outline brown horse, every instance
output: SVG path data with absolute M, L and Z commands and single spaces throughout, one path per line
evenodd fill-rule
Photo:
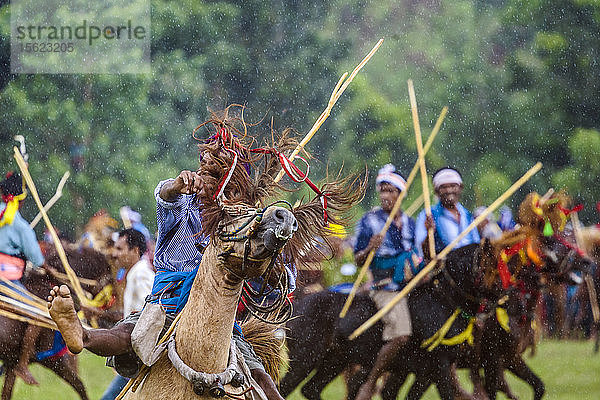
M 180 399 L 197 398 L 208 399 L 217 392 L 223 394 L 237 385 L 229 386 L 230 378 L 212 378 L 209 383 L 200 371 L 215 373 L 230 368 L 231 335 L 237 307 L 243 289 L 248 290 L 245 280 L 262 276 L 265 282 L 288 282 L 284 262 L 294 264 L 300 263 L 299 254 L 318 251 L 328 244 L 328 231 L 325 216 L 333 223 L 344 223 L 344 213 L 362 197 L 365 183 L 353 178 L 342 179 L 315 189 L 321 196 L 290 210 L 275 206 L 286 202 L 271 200 L 281 198 L 281 187 L 273 181 L 281 168 L 280 159 L 296 145 L 285 136 L 277 143 L 261 149 L 250 150 L 243 121 L 215 118 L 208 124 L 212 134 L 211 139 L 200 143 L 201 162 L 199 172 L 204 186 L 199 195 L 202 206 L 203 233 L 212 238 L 206 247 L 186 305 L 181 313 L 175 336 L 169 344 L 168 357 L 164 354 L 153 366 L 140 387 L 134 392 L 129 392 L 126 398 L 161 398 Z M 284 309 L 277 307 L 269 313 L 265 304 L 257 302 L 247 309 L 259 318 L 268 318 L 268 314 L 277 316 Z M 285 299 L 287 295 L 285 285 L 280 291 L 280 298 Z M 180 355 L 175 359 L 175 351 Z
M 27 324 L 5 317 L 0 317 L 0 359 L 3 363 L 5 378 L 1 400 L 7 400 L 11 398 L 15 377 L 14 368 L 22 351 L 22 340 Z M 98 284 L 82 284 L 84 289 L 93 295 L 97 294 L 112 279 L 110 267 L 103 255 L 92 249 L 84 249 L 80 251 L 65 249 L 69 263 L 79 277 L 95 281 Z M 51 370 L 67 382 L 79 395 L 82 399 L 87 400 L 88 398 L 84 385 L 78 375 L 76 357 L 68 352 L 66 354 L 53 356 L 40 360 L 34 359 L 30 362 L 36 362 Z M 24 284 L 29 291 L 40 298 L 45 298 L 50 288 L 58 284 L 63 283 L 42 269 L 29 271 L 24 280 Z M 47 351 L 53 347 L 55 339 L 55 331 L 43 327 L 36 342 L 36 353 Z M 64 273 L 61 263 L 55 251 L 49 251 L 46 255 L 46 267 Z

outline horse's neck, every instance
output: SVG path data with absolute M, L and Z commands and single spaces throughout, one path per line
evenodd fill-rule
M 235 284 L 227 283 L 223 272 L 217 264 L 218 249 L 211 245 L 206 248 L 198 273 L 193 284 L 187 304 L 182 312 L 176 335 L 177 350 L 183 361 L 194 369 L 205 372 L 215 373 L 223 371 L 227 365 L 233 325 L 239 296 L 241 289 L 241 283 Z

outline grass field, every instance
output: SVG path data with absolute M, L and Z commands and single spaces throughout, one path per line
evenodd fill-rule
M 527 362 L 546 384 L 545 400 L 600 400 L 600 354 L 593 355 L 591 342 L 560 341 L 544 341 L 538 345 L 538 354 Z M 34 376 L 41 383 L 39 387 L 30 387 L 18 379 L 12 399 L 25 400 L 43 400 L 48 399 L 67 400 L 80 398 L 67 384 L 48 370 L 34 364 L 31 368 Z M 112 370 L 104 366 L 104 358 L 95 356 L 85 351 L 79 358 L 79 367 L 81 376 L 92 400 L 98 400 L 113 376 Z M 514 391 L 521 400 L 532 398 L 532 392 L 529 386 L 508 373 L 508 381 Z M 339 378 L 326 387 L 323 398 L 334 400 L 343 399 L 345 394 L 343 382 Z M 431 387 L 424 398 L 429 399 L 438 399 L 437 392 Z M 300 400 L 304 398 L 297 391 L 288 398 L 294 400 Z M 403 398 L 409 388 L 407 383 L 398 397 Z M 461 381 L 466 382 L 466 374 L 461 370 Z M 498 399 L 506 399 L 501 394 Z

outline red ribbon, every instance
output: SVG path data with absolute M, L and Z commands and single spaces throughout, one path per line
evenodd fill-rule
M 502 251 L 498 260 L 497 268 L 502 284 L 503 289 L 507 289 L 509 286 L 514 285 L 511 274 L 508 268 L 507 261 L 505 261 L 503 255 L 505 256 L 508 261 L 511 257 L 519 252 L 525 245 L 527 241 L 523 241 L 514 245 L 508 249 Z
M 571 209 L 567 209 L 563 208 L 559 203 L 558 207 L 565 215 L 566 216 L 567 216 L 574 212 L 578 212 L 582 210 L 583 210 L 583 204 L 580 204 Z
M 284 171 L 293 182 L 300 183 L 305 182 L 317 195 L 320 199 L 324 212 L 324 220 L 326 225 L 328 223 L 327 204 L 327 194 L 322 192 L 308 177 L 309 165 L 307 161 L 301 157 L 297 157 L 306 163 L 307 167 L 307 172 L 305 173 L 299 168 L 287 157 L 284 154 L 273 148 L 259 148 L 249 149 L 238 145 L 237 147 L 241 150 L 245 150 L 251 153 L 271 154 L 277 156 L 280 163 Z M 223 126 L 216 134 L 208 140 L 221 140 L 221 143 L 225 149 L 231 152 L 235 152 L 229 148 L 225 142 L 229 140 L 229 133 Z M 226 182 L 227 175 L 225 175 L 220 182 L 213 198 L 215 198 L 222 189 Z

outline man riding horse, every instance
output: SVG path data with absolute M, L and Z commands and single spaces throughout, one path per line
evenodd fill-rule
M 157 270 L 152 292 L 147 301 L 160 304 L 167 312 L 164 333 L 189 299 L 190 289 L 210 238 L 202 233 L 206 229 L 203 205 L 215 202 L 215 195 L 229 183 L 224 181 L 217 187 L 214 172 L 216 162 L 211 151 L 221 139 L 212 137 L 201 148 L 201 163 L 198 171 L 182 171 L 176 178 L 160 182 L 154 192 L 157 204 L 158 237 L 154 257 L 154 264 Z M 96 354 L 110 357 L 108 364 L 112 366 L 123 376 L 135 376 L 142 363 L 132 349 L 131 334 L 141 314 L 134 312 L 109 330 L 83 329 L 75 313 L 69 289 L 65 286 L 53 288 L 48 299 L 50 314 L 65 338 L 65 342 L 72 352 L 79 353 L 84 347 Z M 240 328 L 236 326 L 232 335 L 236 346 L 242 353 L 254 380 L 259 384 L 269 399 L 282 399 L 273 382 L 249 343 L 245 341 Z M 269 213 L 268 218 L 295 225 L 290 232 L 294 232 L 298 228 L 292 215 L 284 209 Z M 295 267 L 284 263 L 287 273 L 287 287 L 291 292 L 295 287 Z M 227 134 L 225 122 L 215 122 L 219 133 Z M 238 189 L 232 178 L 230 191 Z M 267 220 L 266 213 L 263 222 Z
M 439 203 L 432 207 L 431 212 L 431 216 L 427 216 L 424 209 L 417 218 L 415 237 L 415 245 L 420 254 L 423 255 L 423 246 L 429 229 L 433 229 L 435 241 L 435 251 L 439 252 L 456 238 L 473 220 L 471 213 L 460 203 L 460 199 L 463 188 L 463 183 L 461 175 L 456 169 L 449 167 L 445 167 L 435 172 L 433 176 L 433 184 L 435 192 L 439 199 Z M 480 242 L 480 237 L 477 230 L 473 230 L 458 243 L 456 248 Z
M 3 280 L 0 284 L 18 291 L 20 295 L 30 298 L 27 292 L 21 281 L 27 260 L 35 267 L 39 267 L 45 262 L 34 231 L 20 214 L 19 209 L 26 195 L 21 177 L 13 172 L 9 172 L 0 184 L 0 188 L 2 199 L 0 206 L 0 276 L 6 280 L 12 282 L 12 288 Z M 22 351 L 15 369 L 16 375 L 22 378 L 27 384 L 34 385 L 38 384 L 28 369 L 28 364 L 35 350 L 35 344 L 41 328 L 30 324 L 25 332 L 22 343 Z
M 401 191 L 406 190 L 406 181 L 395 170 L 394 165 L 388 164 L 381 169 L 376 179 L 376 186 L 382 205 L 364 214 L 357 226 L 357 241 L 355 247 L 355 260 L 358 265 L 362 265 L 371 251 L 376 249 L 376 254 L 370 267 L 375 289 L 369 293 L 379 309 L 384 307 L 396 294 L 410 277 L 418 272 L 420 261 L 413 249 L 415 221 L 400 210 L 384 237 L 380 233 Z M 412 333 L 410 318 L 406 297 L 394 307 L 383 319 L 384 326 L 383 337 L 385 344 L 378 353 L 375 363 L 366 381 L 361 388 L 357 399 L 371 398 L 377 380 L 397 355 Z

